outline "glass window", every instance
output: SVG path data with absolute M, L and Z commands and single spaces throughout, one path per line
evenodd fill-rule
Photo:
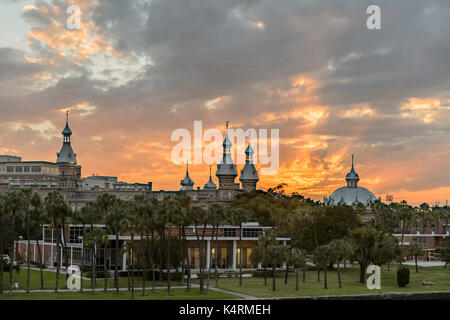
M 15 168 L 15 172 L 21 173 L 22 171 L 22 166 L 16 166 Z
M 413 237 L 414 244 L 415 243 L 423 245 L 426 245 L 426 237 Z
M 260 229 L 250 228 L 244 228 L 243 231 L 243 237 L 258 237 Z
M 31 168 L 31 172 L 35 172 L 36 173 L 41 172 L 41 166 L 34 166 L 32 167 Z
M 30 172 L 30 167 L 28 166 L 24 166 L 23 169 L 24 172 Z
M 235 237 L 236 235 L 236 229 L 234 228 L 224 228 L 224 237 Z
M 14 172 L 14 167 L 12 166 L 7 166 L 7 172 L 11 172 L 9 173 Z

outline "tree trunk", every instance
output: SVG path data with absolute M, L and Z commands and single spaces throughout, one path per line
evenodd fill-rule
M 82 230 L 83 238 L 82 240 L 81 255 L 80 280 L 80 291 L 82 294 L 83 290 L 83 284 L 84 266 L 85 248 L 85 225 L 83 222 Z
M 106 257 L 106 248 L 102 249 L 104 250 L 104 291 L 107 292 L 107 287 L 108 289 L 107 283 L 108 279 L 107 274 Z
M 299 271 L 297 267 L 295 271 L 296 273 L 296 286 L 295 290 L 298 291 L 299 289 Z
M 242 286 L 242 267 L 243 263 L 242 258 L 242 250 L 243 252 L 242 245 L 242 231 L 243 233 L 242 227 L 242 223 L 241 221 L 240 228 L 239 240 L 240 244 L 240 254 L 239 252 L 240 260 L 239 267 L 240 271 L 239 280 L 239 285 Z
M 219 224 L 217 224 L 216 236 L 216 240 L 215 245 L 216 243 L 215 252 L 215 284 L 217 288 L 218 286 L 218 251 L 218 246 L 219 228 Z
M 68 272 L 67 274 L 68 262 L 68 251 L 66 239 L 65 232 L 65 223 L 63 223 L 62 227 L 63 243 L 64 243 L 63 248 L 64 252 L 64 256 L 66 271 L 66 281 L 69 276 Z
M 318 277 L 317 278 L 317 282 L 320 283 L 320 269 L 318 269 L 317 272 Z
M 186 279 L 186 291 L 192 290 L 191 289 L 191 265 L 188 248 L 187 246 L 186 235 L 186 231 L 183 225 L 181 232 L 183 233 L 184 250 L 185 252 L 187 266 L 188 272 Z
M 169 226 L 168 241 L 168 245 L 166 265 L 167 273 L 167 284 L 168 294 L 170 297 L 171 293 L 171 264 L 170 260 L 171 248 L 171 229 Z
M 418 273 L 418 269 L 417 256 L 413 257 L 415 258 L 415 265 L 416 273 Z
M 339 288 L 342 288 L 341 276 L 340 261 L 337 261 L 337 268 L 338 276 Z
M 264 263 L 264 285 L 267 285 L 267 265 L 268 264 Z
M 3 246 L 3 239 L 0 239 L 0 294 L 3 294 L 3 280 L 4 266 L 3 251 L 4 253 Z
M 305 263 L 302 269 L 303 269 L 302 274 L 302 282 L 305 283 L 306 281 L 306 267 L 307 269 L 306 261 Z
M 61 257 L 60 238 L 60 230 L 58 227 L 57 232 L 57 263 L 56 278 L 55 293 L 59 292 L 58 291 L 59 281 L 60 267 Z
M 276 291 L 276 266 L 277 265 L 273 264 L 272 269 L 273 273 L 273 277 L 272 290 L 275 291 Z
M 43 259 L 39 242 L 38 238 L 36 241 L 36 242 L 39 254 L 40 270 L 40 287 L 42 291 L 44 288 L 44 283 L 43 266 Z
M 364 283 L 365 281 L 365 269 L 366 271 L 365 265 L 361 264 L 360 265 L 360 283 Z
M 286 285 L 288 282 L 288 273 L 289 269 L 287 265 L 286 264 L 285 273 L 285 281 L 284 281 Z
M 134 299 L 134 254 L 135 250 L 134 243 L 134 236 L 132 232 L 131 237 L 131 299 Z
M 96 280 L 96 245 L 94 245 L 92 249 L 92 254 L 91 271 L 92 275 L 91 276 L 91 292 L 93 296 L 95 289 L 94 291 Z
M 27 273 L 26 288 L 26 292 L 29 293 L 30 293 L 30 273 L 31 269 L 30 260 L 30 250 L 31 244 L 30 235 L 29 220 L 30 218 L 27 213 L 26 220 L 28 221 L 26 222 L 27 242 Z
M 182 269 L 181 276 L 181 286 L 184 286 L 185 284 L 185 263 L 186 257 L 185 259 L 184 241 L 182 233 L 182 228 L 180 225 L 178 229 L 178 233 L 180 244 L 180 249 L 179 247 L 181 254 L 181 271 Z
M 324 289 L 325 289 L 329 288 L 327 286 L 327 268 L 325 265 L 324 270 Z
M 119 295 L 119 288 L 118 269 L 118 263 L 120 258 L 119 253 L 119 235 L 120 234 L 116 233 L 115 238 L 115 258 L 114 265 L 115 263 L 114 270 L 114 283 L 116 290 L 116 294 Z
M 155 293 L 155 281 L 156 283 L 155 274 L 155 264 L 153 261 L 152 250 L 154 247 L 154 231 L 152 231 L 152 233 L 151 246 L 149 256 L 150 254 L 150 260 L 152 271 L 152 292 Z
M 12 215 L 12 239 L 13 237 L 11 251 L 10 263 L 9 282 L 9 291 L 10 295 L 12 295 L 13 271 L 14 262 L 15 256 L 14 257 L 15 251 L 15 240 L 16 236 L 15 231 L 15 212 L 13 212 Z
M 211 249 L 211 245 L 209 248 L 209 256 L 208 267 L 207 284 L 207 288 L 209 291 L 210 285 L 210 277 L 212 261 Z M 213 226 L 213 230 L 211 238 L 213 241 L 214 236 L 215 226 Z M 211 241 L 210 242 L 211 244 Z M 207 255 L 208 257 L 208 254 Z
M 146 263 L 144 245 L 144 236 L 143 234 L 141 235 L 140 246 L 141 259 L 142 275 L 142 286 L 143 290 L 142 291 L 142 295 L 145 296 L 146 286 L 146 272 L 145 274 L 146 267 L 145 269 Z M 148 235 L 147 238 L 148 240 Z

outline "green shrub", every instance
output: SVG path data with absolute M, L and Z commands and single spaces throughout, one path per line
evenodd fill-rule
M 410 270 L 408 267 L 404 266 L 400 266 L 397 271 L 397 283 L 399 287 L 404 287 L 409 283 L 410 279 Z

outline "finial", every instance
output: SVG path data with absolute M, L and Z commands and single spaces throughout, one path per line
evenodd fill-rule
M 352 169 L 354 166 L 354 154 L 352 154 Z
M 69 110 L 67 110 L 66 113 L 66 124 L 68 124 L 68 122 Z
M 227 120 L 226 123 L 226 128 L 228 131 L 229 121 L 230 120 Z
M 210 164 L 210 179 L 211 177 L 211 170 L 212 166 Z

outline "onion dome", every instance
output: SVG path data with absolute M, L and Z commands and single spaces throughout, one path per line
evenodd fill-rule
M 184 179 L 180 181 L 181 186 L 182 186 L 181 190 L 193 190 L 193 186 L 194 184 L 193 180 L 189 177 L 188 166 L 188 164 L 186 164 L 186 175 Z
M 66 125 L 63 131 L 62 130 L 63 140 L 63 144 L 61 149 L 59 153 L 57 153 L 57 159 L 56 163 L 59 164 L 75 164 L 77 163 L 76 159 L 76 155 L 73 150 L 71 146 L 71 142 L 70 138 L 72 134 L 72 132 L 69 126 L 68 116 L 69 112 L 67 110 L 66 115 Z
M 204 185 L 204 189 L 207 190 L 216 190 L 217 188 L 217 187 L 212 180 L 211 169 L 211 165 L 210 167 L 210 172 L 209 181 Z

